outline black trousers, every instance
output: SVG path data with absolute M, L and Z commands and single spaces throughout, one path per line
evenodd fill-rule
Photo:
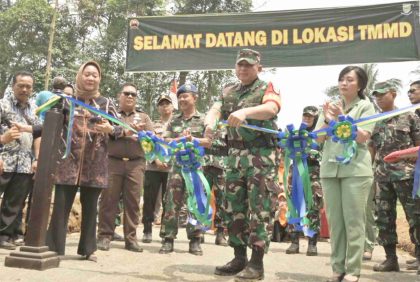
M 143 199 L 143 213 L 142 222 L 143 224 L 150 223 L 154 222 L 154 214 L 156 202 L 160 187 L 162 187 L 162 204 L 163 202 L 164 196 L 166 189 L 168 178 L 168 172 L 154 171 L 146 171 L 145 174 L 144 184 Z
M 3 198 L 0 209 L 0 240 L 7 240 L 13 237 L 19 228 L 19 222 L 17 218 L 22 209 L 27 196 L 32 189 L 33 185 L 32 174 L 27 174 L 10 172 L 6 172 L 0 175 L 0 194 L 3 194 Z
M 55 190 L 54 205 L 50 223 L 47 233 L 46 244 L 50 250 L 58 253 L 58 255 L 65 255 L 65 248 L 69 215 L 77 192 L 79 187 L 66 185 L 56 185 Z M 86 256 L 93 253 L 97 250 L 96 241 L 97 207 L 98 199 L 102 190 L 101 188 L 87 187 L 82 186 L 80 189 L 80 199 L 82 210 L 81 232 L 77 252 L 80 255 Z

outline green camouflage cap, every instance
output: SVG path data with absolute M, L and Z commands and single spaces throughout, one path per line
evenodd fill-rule
M 383 81 L 385 82 L 380 82 L 376 84 L 375 85 L 374 89 L 371 93 L 371 95 L 376 96 L 374 95 L 380 94 L 382 95 L 387 93 L 390 91 L 395 91 L 395 87 L 387 81 Z
M 261 58 L 261 54 L 257 51 L 250 49 L 242 49 L 238 52 L 236 60 L 236 64 L 244 60 L 248 62 L 249 64 L 253 65 L 257 63 L 260 63 Z
M 313 116 L 317 116 L 318 114 L 318 108 L 314 106 L 308 106 L 303 109 L 303 114 L 308 114 Z

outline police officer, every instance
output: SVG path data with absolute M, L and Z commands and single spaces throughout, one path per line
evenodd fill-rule
M 143 237 L 142 242 L 147 243 L 152 243 L 152 224 L 155 219 L 155 209 L 159 194 L 163 197 L 166 191 L 169 169 L 170 171 L 170 165 L 157 159 L 152 162 L 148 163 L 145 175 L 143 203 L 143 212 L 142 223 L 144 224 Z M 162 138 L 168 124 L 172 117 L 174 106 L 173 108 L 172 100 L 169 95 L 162 95 L 158 98 L 157 105 L 157 109 L 160 115 L 159 119 L 153 122 L 154 132 L 156 136 Z
M 192 84 L 183 84 L 177 91 L 177 95 L 180 113 L 173 116 L 171 121 L 168 126 L 164 136 L 167 141 L 179 141 L 184 137 L 190 140 L 197 139 L 202 147 L 209 147 L 210 143 L 208 139 L 202 137 L 204 132 L 204 115 L 196 110 L 196 102 L 198 98 L 198 90 L 196 86 Z M 173 252 L 173 244 L 178 232 L 178 223 L 179 211 L 188 198 L 184 181 L 181 174 L 181 166 L 174 164 L 171 171 L 166 192 L 164 198 L 164 213 L 161 226 L 160 237 L 164 239 L 162 246 L 159 252 L 163 254 Z M 202 255 L 203 253 L 200 244 L 200 239 L 202 231 L 200 224 L 193 225 L 190 220 L 186 226 L 189 243 L 189 253 L 196 255 Z
M 99 204 L 98 243 L 98 249 L 107 251 L 114 234 L 115 224 L 115 219 L 118 209 L 118 204 L 121 193 L 123 198 L 124 213 L 123 218 L 123 226 L 125 242 L 125 248 L 130 251 L 141 252 L 142 248 L 138 245 L 137 241 L 136 230 L 139 223 L 140 210 L 139 208 L 141 191 L 146 163 L 143 149 L 142 149 L 137 140 L 137 136 L 130 131 L 124 129 L 124 137 L 120 138 L 110 138 L 108 150 L 109 158 L 109 179 L 110 187 L 102 192 Z M 137 90 L 134 84 L 129 83 L 125 83 L 121 88 L 119 95 L 119 110 L 118 112 L 120 119 L 128 124 L 137 131 L 144 130 L 153 130 L 152 123 L 148 115 L 142 111 L 136 110 L 136 106 Z
M 241 82 L 225 88 L 221 97 L 213 106 L 206 117 L 207 132 L 211 131 L 218 119 L 224 119 L 228 121 L 227 137 L 229 152 L 227 159 L 225 204 L 227 225 L 229 237 L 228 243 L 234 250 L 235 258 L 223 266 L 216 267 L 215 275 L 236 275 L 236 279 L 262 279 L 264 275 L 263 262 L 263 257 L 269 246 L 269 236 L 267 226 L 272 223 L 272 217 L 276 209 L 277 196 L 279 191 L 277 176 L 278 167 L 276 153 L 276 143 L 273 135 L 240 127 L 243 123 L 274 129 L 276 128 L 276 117 L 280 109 L 281 101 L 279 94 L 274 91 L 271 85 L 259 79 L 258 74 L 262 69 L 260 52 L 249 49 L 243 49 L 238 52 L 235 68 L 236 75 Z M 247 244 L 252 250 L 251 260 L 248 263 L 246 252 Z
M 313 236 L 308 238 L 308 246 L 306 255 L 311 256 L 317 256 L 317 240 L 320 229 L 320 210 L 323 205 L 323 195 L 319 177 L 320 167 L 319 161 L 321 157 L 319 151 L 315 151 L 308 156 L 307 163 L 311 181 L 312 197 L 313 204 L 310 210 L 307 211 L 307 217 L 309 220 L 309 228 L 315 232 Z M 316 125 L 318 118 L 318 108 L 314 106 L 308 106 L 303 109 L 302 122 L 307 124 L 306 130 L 309 132 L 313 131 Z M 299 232 L 295 230 L 295 225 L 290 223 L 288 227 L 292 243 L 286 251 L 286 254 L 294 254 L 299 253 Z
M 420 145 L 420 120 L 418 116 L 411 112 L 409 112 L 377 122 L 370 141 L 370 146 L 376 162 L 375 173 L 375 179 L 378 184 L 379 190 L 379 194 L 377 197 L 377 218 L 376 222 L 379 230 L 378 239 L 379 244 L 384 247 L 386 254 L 386 260 L 380 264 L 374 265 L 373 270 L 382 272 L 395 271 L 399 271 L 398 259 L 396 253 L 397 236 L 396 229 L 396 202 L 398 198 L 402 205 L 409 223 L 410 227 L 413 231 L 411 238 L 418 250 L 420 243 L 420 198 L 413 199 L 412 194 L 414 169 L 415 165 L 412 160 L 403 160 L 393 163 L 385 163 L 383 160 L 385 156 L 394 151 L 401 150 L 411 147 Z M 383 113 L 396 109 L 394 102 L 397 94 L 396 89 L 387 81 L 375 84 L 375 88 L 372 94 Z

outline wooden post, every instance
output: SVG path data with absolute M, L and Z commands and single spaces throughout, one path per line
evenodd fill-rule
M 43 128 L 38 165 L 34 186 L 27 232 L 25 238 L 25 246 L 22 246 L 19 251 L 12 252 L 5 258 L 5 266 L 41 270 L 57 267 L 59 266 L 59 258 L 55 252 L 51 252 L 45 244 L 47 228 L 50 210 L 52 190 L 54 184 L 55 174 L 55 170 L 57 166 L 59 144 L 61 141 L 60 137 L 62 132 L 64 116 L 61 109 L 53 108 L 47 112 Z

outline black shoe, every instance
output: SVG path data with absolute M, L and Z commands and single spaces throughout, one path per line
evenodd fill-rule
M 163 254 L 167 254 L 168 253 L 173 252 L 174 248 L 173 250 L 174 243 L 174 239 L 169 238 L 165 238 L 161 248 L 159 251 L 159 253 Z
M 333 276 L 327 279 L 326 282 L 341 282 L 343 279 L 345 275 L 345 273 L 341 273 L 341 274 L 334 273 Z
M 291 245 L 286 250 L 286 254 L 295 254 L 299 253 L 299 233 L 297 232 L 291 232 L 290 235 L 291 241 Z
M 107 238 L 99 238 L 97 241 L 97 248 L 100 250 L 105 251 L 109 251 L 110 247 L 110 240 Z
M 124 237 L 115 232 L 114 232 L 113 236 L 112 241 L 118 241 L 122 242 L 125 241 Z
M 144 233 L 143 235 L 142 242 L 145 243 L 151 243 L 152 241 L 152 233 Z
M 1 240 L 0 243 L 0 248 L 10 250 L 15 250 L 17 246 L 16 245 L 5 240 Z
M 377 272 L 390 272 L 394 271 L 396 272 L 400 271 L 397 257 L 388 257 L 387 259 L 380 264 L 377 264 L 373 266 L 373 270 Z
M 203 252 L 200 245 L 201 239 L 202 238 L 198 237 L 196 238 L 192 238 L 189 243 L 189 253 L 200 256 L 203 255 Z
M 228 244 L 226 238 L 225 238 L 223 229 L 219 230 L 218 228 L 216 235 L 215 242 L 216 245 L 224 246 L 228 246 Z
M 140 247 L 136 241 L 128 243 L 125 244 L 125 249 L 126 249 L 133 252 L 143 252 L 143 248 Z
M 317 250 L 317 235 L 313 235 L 313 237 L 312 238 L 308 238 L 308 246 L 306 254 L 308 256 L 316 256 L 318 255 Z
M 231 261 L 226 264 L 222 266 L 217 266 L 214 273 L 215 275 L 224 276 L 230 276 L 235 275 L 243 270 L 246 266 L 248 262 L 246 252 L 248 247 L 244 246 L 240 246 L 238 247 L 234 247 L 235 257 Z
M 252 255 L 250 260 L 246 266 L 245 269 L 238 273 L 235 277 L 235 281 L 251 281 L 260 280 L 264 279 L 264 271 L 263 262 L 264 250 L 260 248 L 256 249 L 252 249 Z

